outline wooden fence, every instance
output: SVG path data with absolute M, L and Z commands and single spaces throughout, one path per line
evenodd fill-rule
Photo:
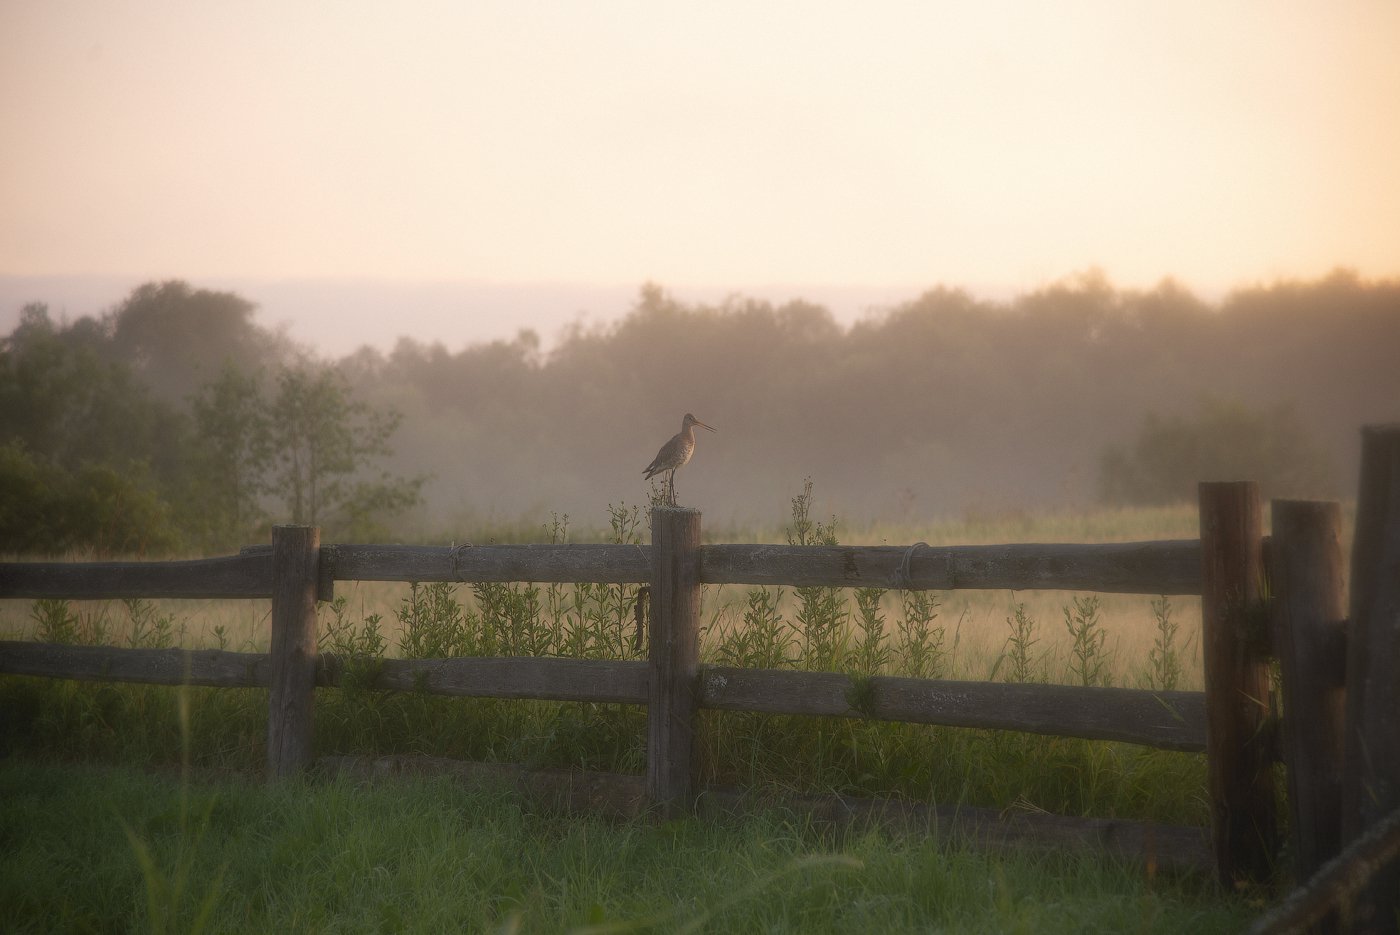
M 646 662 L 554 658 L 385 659 L 374 687 L 448 695 L 640 704 L 648 707 L 646 777 L 570 775 L 564 787 L 575 801 L 628 800 L 667 814 L 734 802 L 734 790 L 698 788 L 694 738 L 696 712 L 706 708 L 1025 731 L 1207 753 L 1212 820 L 1210 832 L 1127 821 L 1042 815 L 1001 816 L 987 810 L 829 797 L 808 807 L 830 815 L 893 814 L 973 834 L 984 841 L 1084 844 L 1169 865 L 1212 866 L 1225 882 L 1269 879 L 1280 849 L 1273 765 L 1281 758 L 1287 766 L 1290 835 L 1300 877 L 1307 878 L 1371 822 L 1400 805 L 1400 749 L 1390 720 L 1399 709 L 1394 666 L 1400 655 L 1400 428 L 1366 429 L 1348 621 L 1338 504 L 1312 501 L 1274 501 L 1271 538 L 1264 538 L 1262 506 L 1253 482 L 1200 484 L 1200 540 L 1129 543 L 912 547 L 701 545 L 699 512 L 669 507 L 652 510 L 651 545 L 556 545 L 432 547 L 321 544 L 314 527 L 275 526 L 272 544 L 227 557 L 178 562 L 0 563 L 0 598 L 270 598 L 271 653 L 134 649 L 0 642 L 0 673 L 114 681 L 269 688 L 268 774 L 277 779 L 311 765 L 314 688 L 339 685 L 343 661 L 317 652 L 316 602 L 331 599 L 335 581 L 636 583 L 649 585 L 652 609 Z M 698 657 L 700 587 L 705 584 L 780 585 L 917 589 L 1058 589 L 1124 593 L 1201 595 L 1206 690 L 1189 692 L 872 677 L 857 685 L 845 674 L 702 666 Z M 458 771 L 495 772 L 525 784 L 558 780 L 509 767 L 457 764 Z M 1269 673 L 1271 657 L 1279 658 L 1285 719 L 1281 728 Z M 1364 905 L 1394 909 L 1396 897 L 1379 877 Z M 401 768 L 403 762 L 385 759 L 377 768 Z

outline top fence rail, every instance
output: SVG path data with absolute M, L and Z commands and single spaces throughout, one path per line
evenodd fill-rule
M 1099 544 L 1016 544 L 961 546 L 809 546 L 722 544 L 699 546 L 701 584 L 867 587 L 916 590 L 990 589 L 999 590 L 1064 590 L 1138 594 L 1201 595 L 1201 544 L 1199 539 Z M 321 547 L 321 597 L 329 597 L 334 580 L 437 582 L 648 583 L 652 578 L 650 546 L 577 544 L 432 547 L 341 544 Z M 232 556 L 169 562 L 0 562 L 0 598 L 114 599 L 119 598 L 268 598 L 273 588 L 271 547 L 257 545 Z

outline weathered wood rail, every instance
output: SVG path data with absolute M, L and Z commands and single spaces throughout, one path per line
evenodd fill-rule
M 1050 589 L 1118 593 L 1197 595 L 1201 594 L 1201 554 L 1199 540 L 1097 544 L 1025 544 L 941 547 L 733 545 L 698 546 L 700 584 L 902 588 L 917 590 L 989 589 L 998 590 Z M 652 581 L 651 549 L 635 545 L 504 545 L 447 547 L 343 544 L 320 548 L 318 597 L 329 600 L 333 580 L 419 582 L 508 582 L 638 584 Z M 255 545 L 234 556 L 178 562 L 0 563 L 0 596 L 16 598 L 114 599 L 119 598 L 269 598 L 272 590 L 272 549 Z
M 272 653 L 125 649 L 0 642 L 0 674 L 269 689 L 269 775 L 282 777 L 309 767 L 314 690 L 341 684 L 345 662 L 315 650 L 315 602 L 331 598 L 336 580 L 648 584 L 653 608 L 647 662 L 541 658 L 385 659 L 377 666 L 373 688 L 449 695 L 638 704 L 648 707 L 648 774 L 623 780 L 622 798 L 666 813 L 740 800 L 744 794 L 697 785 L 695 712 L 709 709 L 873 719 L 1119 741 L 1208 755 L 1211 831 L 1089 818 L 1020 815 L 1009 822 L 965 808 L 956 811 L 983 839 L 1094 846 L 1172 866 L 1212 865 L 1224 882 L 1266 878 L 1276 871 L 1279 818 L 1274 808 L 1273 765 L 1280 751 L 1287 767 L 1294 871 L 1301 880 L 1313 874 L 1375 818 L 1400 805 L 1400 747 L 1393 729 L 1400 641 L 1400 428 L 1367 429 L 1351 581 L 1351 620 L 1345 620 L 1337 505 L 1277 500 L 1273 506 L 1274 538 L 1265 540 L 1257 488 L 1246 482 L 1201 484 L 1201 539 L 1161 542 L 910 547 L 700 545 L 698 512 L 660 508 L 652 512 L 652 545 L 403 546 L 318 544 L 315 529 L 276 526 L 272 546 L 251 547 L 236 556 L 182 562 L 0 563 L 0 598 L 272 598 Z M 1205 692 L 1173 692 L 969 682 L 705 666 L 698 661 L 698 600 L 702 584 L 958 589 L 1053 589 L 1202 596 Z M 951 828 L 952 812 L 927 806 L 845 798 L 805 805 L 824 814 L 913 816 Z M 1395 911 L 1394 871 L 1382 871 L 1379 883 L 1363 889 L 1357 911 L 1370 920 Z M 1280 658 L 1286 718 L 1282 740 L 1267 669 L 1270 655 Z M 571 774 L 563 785 L 599 802 L 611 778 Z M 387 760 L 341 759 L 344 768 L 384 770 Z M 516 769 L 458 764 L 456 771 Z M 540 774 L 529 782 L 547 789 L 554 780 Z
M 1200 692 L 1139 690 L 1058 685 L 1030 685 L 876 676 L 861 680 L 861 706 L 852 708 L 857 683 L 847 674 L 702 666 L 699 673 L 697 707 L 774 714 L 840 717 L 1016 731 L 1132 743 L 1185 752 L 1206 751 L 1205 696 Z M 377 663 L 372 688 L 461 697 L 484 697 L 646 705 L 648 701 L 649 669 L 647 662 L 527 657 L 385 659 Z M 223 687 L 271 687 L 270 655 L 219 650 L 139 649 L 0 641 L 0 670 L 8 674 L 96 681 Z M 336 687 L 342 684 L 345 661 L 332 654 L 318 656 L 314 686 Z

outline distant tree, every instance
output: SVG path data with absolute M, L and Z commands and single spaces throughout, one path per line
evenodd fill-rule
M 215 381 L 228 365 L 249 373 L 279 354 L 279 339 L 252 323 L 253 303 L 234 293 L 195 289 L 182 280 L 141 284 L 109 315 L 112 354 L 129 364 L 159 399 L 180 405 L 201 386 Z
M 171 409 L 156 402 L 126 364 L 104 355 L 100 325 L 88 318 L 69 328 L 61 328 L 51 320 L 47 307 L 36 302 L 22 309 L 20 324 L 9 337 L 0 342 L 0 441 L 19 440 L 39 460 L 72 468 L 84 463 L 108 463 L 148 459 L 165 478 L 176 461 L 180 420 Z
M 1257 410 L 1238 402 L 1207 398 L 1190 417 L 1147 414 L 1131 446 L 1107 448 L 1100 462 L 1100 493 L 1105 502 L 1133 504 L 1164 504 L 1195 499 L 1197 482 L 1204 480 L 1256 480 L 1268 496 L 1320 496 L 1335 490 L 1335 468 L 1304 427 L 1291 406 L 1283 405 Z
M 0 446 L 0 552 L 9 554 L 56 555 L 78 550 L 106 556 L 171 552 L 181 544 L 181 535 L 175 524 L 170 509 L 153 486 L 142 465 L 130 462 L 120 468 L 89 463 L 72 472 L 35 456 L 18 440 Z
M 388 442 L 400 423 L 400 415 L 390 410 L 378 410 L 352 397 L 344 378 L 332 367 L 308 365 L 283 369 L 277 377 L 277 389 L 268 408 L 268 438 L 271 454 L 270 490 L 284 499 L 292 522 L 316 524 L 332 520 L 364 528 L 375 511 L 403 509 L 416 504 L 423 479 L 399 479 L 383 471 L 371 475 L 373 462 L 391 453 Z
M 209 545 L 235 545 L 262 517 L 261 499 L 268 492 L 271 446 L 268 404 L 261 390 L 259 378 L 228 365 L 219 378 L 201 388 L 191 399 L 194 439 L 189 492 L 194 502 L 185 512 L 190 522 L 199 524 L 199 537 Z

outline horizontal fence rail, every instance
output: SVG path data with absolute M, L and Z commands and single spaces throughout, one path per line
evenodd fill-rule
M 331 576 L 338 580 L 363 580 L 413 582 L 495 582 L 528 581 L 546 583 L 644 583 L 651 579 L 651 553 L 649 547 L 637 545 L 569 544 L 500 545 L 437 547 L 351 544 L 330 546 L 323 550 L 323 565 L 329 563 Z
M 119 562 L 40 562 L 0 563 L 0 598 L 118 599 L 129 598 L 224 599 L 270 598 L 272 591 L 272 555 L 270 549 L 236 555 L 194 560 L 158 562 L 123 561 Z
M 1206 750 L 1204 692 L 1154 692 L 1133 689 L 921 679 L 887 676 L 856 679 L 841 673 L 708 667 L 702 669 L 700 705 L 706 708 L 783 714 L 852 717 L 946 726 L 1007 730 L 1099 740 L 1122 741 L 1177 751 L 1198 752 Z
M 994 729 L 1132 743 L 1170 750 L 1200 753 L 1206 748 L 1204 693 L 1030 684 L 1011 684 L 876 676 L 860 679 L 839 673 L 701 666 L 698 701 L 699 708 L 795 715 L 847 717 L 968 728 Z M 438 695 L 646 705 L 648 698 L 648 668 L 646 662 L 539 657 L 460 657 L 444 659 L 386 659 L 371 661 L 375 674 L 368 688 Z M 268 655 L 215 650 L 143 649 L 14 642 L 0 642 L 0 673 L 75 679 L 221 687 L 269 687 L 271 669 Z M 342 684 L 347 661 L 329 653 L 318 656 L 317 686 L 334 687 Z
M 1042 590 L 1050 589 L 1149 594 L 1196 595 L 1202 593 L 1200 540 L 1095 544 L 1026 544 L 967 546 L 800 546 L 723 544 L 698 547 L 701 584 L 818 586 L 930 590 L 977 589 Z M 420 582 L 649 583 L 652 577 L 650 549 L 639 545 L 500 545 L 443 547 L 341 544 L 321 547 L 319 596 L 328 600 L 333 580 Z M 46 562 L 0 563 L 0 598 L 268 598 L 272 591 L 272 548 L 259 545 L 234 556 L 176 562 Z
M 712 545 L 699 547 L 701 583 L 726 584 L 899 588 L 915 590 L 993 589 L 1027 590 L 1051 589 L 1153 594 L 1201 594 L 1201 554 L 1198 540 L 1096 544 L 1025 544 L 958 546 L 838 546 Z
M 96 681 L 234 688 L 268 688 L 271 683 L 270 655 L 265 653 L 246 653 L 212 649 L 187 650 L 174 648 L 156 649 L 3 641 L 0 645 L 0 674 Z

